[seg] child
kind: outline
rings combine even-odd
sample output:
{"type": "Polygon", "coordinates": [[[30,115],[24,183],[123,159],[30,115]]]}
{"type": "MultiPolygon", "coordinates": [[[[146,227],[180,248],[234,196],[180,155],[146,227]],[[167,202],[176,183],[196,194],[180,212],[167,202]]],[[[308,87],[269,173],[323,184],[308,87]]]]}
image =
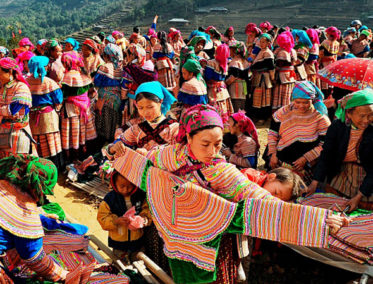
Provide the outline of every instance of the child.
{"type": "Polygon", "coordinates": [[[146,193],[140,190],[126,179],[122,175],[116,171],[114,171],[111,178],[111,185],[114,190],[108,193],[100,204],[97,216],[97,219],[103,230],[109,231],[108,243],[109,247],[112,247],[115,255],[122,259],[128,254],[140,250],[142,246],[143,227],[151,225],[151,217],[147,202],[146,201],[146,193]],[[135,211],[135,215],[129,216],[132,211],[135,211]]]}
{"type": "Polygon", "coordinates": [[[295,199],[301,195],[301,194],[307,187],[299,175],[298,175],[289,169],[283,167],[279,167],[270,171],[267,173],[250,168],[241,170],[242,173],[251,181],[256,183],[268,191],[274,196],[284,201],[290,201],[295,199]]]}

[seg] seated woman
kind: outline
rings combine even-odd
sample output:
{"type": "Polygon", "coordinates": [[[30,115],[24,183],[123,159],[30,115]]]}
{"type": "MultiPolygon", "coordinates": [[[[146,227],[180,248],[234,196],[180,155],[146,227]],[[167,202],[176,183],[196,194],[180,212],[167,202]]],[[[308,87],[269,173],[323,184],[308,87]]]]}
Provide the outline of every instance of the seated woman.
{"type": "Polygon", "coordinates": [[[283,166],[289,167],[295,171],[303,178],[309,179],[311,174],[310,168],[320,154],[327,130],[330,124],[330,119],[326,116],[327,112],[326,108],[322,101],[323,99],[323,93],[312,82],[306,81],[301,82],[297,82],[292,93],[292,103],[282,108],[274,113],[270,128],[268,135],[268,151],[269,165],[271,169],[283,166]]]}
{"type": "Polygon", "coordinates": [[[337,118],[332,124],[328,130],[322,152],[314,173],[314,179],[308,189],[309,193],[313,193],[318,185],[326,180],[328,185],[326,190],[352,199],[345,204],[350,207],[350,212],[358,207],[373,210],[373,149],[372,145],[373,137],[373,91],[369,89],[365,89],[353,93],[344,97],[340,102],[336,115],[337,118]]]}
{"type": "Polygon", "coordinates": [[[260,145],[259,144],[258,136],[256,128],[252,120],[245,115],[244,112],[241,111],[230,116],[229,121],[229,126],[230,134],[237,137],[237,141],[231,149],[223,149],[222,153],[226,158],[228,162],[236,165],[241,168],[257,168],[257,157],[260,145]]]}
{"type": "Polygon", "coordinates": [[[132,126],[123,133],[120,137],[120,142],[114,144],[109,144],[107,148],[108,157],[112,159],[112,155],[120,156],[124,145],[135,149],[139,152],[145,154],[153,147],[157,145],[166,144],[174,142],[178,131],[178,123],[175,121],[165,116],[172,104],[176,100],[170,92],[158,82],[154,81],[141,84],[137,89],[134,97],[139,114],[146,120],[143,122],[132,126]]]}

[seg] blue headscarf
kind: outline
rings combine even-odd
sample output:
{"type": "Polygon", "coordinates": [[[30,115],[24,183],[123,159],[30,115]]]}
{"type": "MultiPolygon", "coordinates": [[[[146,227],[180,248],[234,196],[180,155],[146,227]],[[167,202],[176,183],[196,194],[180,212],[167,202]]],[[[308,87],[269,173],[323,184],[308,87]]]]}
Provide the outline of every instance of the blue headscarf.
{"type": "Polygon", "coordinates": [[[28,65],[28,67],[31,74],[33,74],[34,79],[35,78],[41,77],[41,82],[43,82],[44,78],[45,77],[47,73],[45,68],[48,64],[49,62],[49,58],[44,56],[34,56],[29,60],[28,65]]]}
{"type": "Polygon", "coordinates": [[[293,37],[296,42],[296,37],[298,37],[298,44],[300,43],[304,45],[309,48],[312,48],[313,45],[309,37],[306,32],[307,31],[295,29],[292,32],[293,37]]]}
{"type": "Polygon", "coordinates": [[[0,46],[0,53],[3,53],[5,56],[6,58],[9,54],[9,51],[6,47],[2,46],[0,46]]]}
{"type": "Polygon", "coordinates": [[[72,45],[73,49],[73,50],[77,51],[79,48],[79,42],[73,38],[67,38],[65,41],[65,43],[70,43],[72,45]]]}
{"type": "Polygon", "coordinates": [[[41,46],[49,40],[43,39],[41,39],[37,41],[37,45],[40,45],[41,46]]]}
{"type": "Polygon", "coordinates": [[[313,82],[307,81],[299,81],[301,82],[296,82],[292,92],[292,97],[291,95],[292,100],[299,99],[305,99],[312,100],[312,102],[315,108],[319,113],[323,115],[327,115],[328,113],[327,109],[324,103],[323,102],[324,96],[322,92],[313,82]]]}
{"type": "Polygon", "coordinates": [[[365,25],[364,25],[360,27],[359,30],[360,34],[363,30],[368,30],[368,27],[365,25]]]}
{"type": "Polygon", "coordinates": [[[189,40],[190,40],[194,37],[197,36],[204,37],[206,41],[207,43],[207,41],[211,41],[210,36],[210,35],[204,32],[202,32],[198,30],[194,30],[194,32],[193,30],[188,39],[189,40]]]}
{"type": "Polygon", "coordinates": [[[109,41],[110,43],[115,44],[116,42],[116,41],[112,35],[108,35],[105,39],[109,41]]]}
{"type": "Polygon", "coordinates": [[[119,63],[119,62],[123,60],[123,53],[121,48],[117,45],[110,43],[108,43],[105,48],[104,50],[104,54],[108,55],[110,58],[111,62],[113,62],[115,68],[117,68],[119,63]]]}
{"type": "Polygon", "coordinates": [[[145,92],[153,94],[162,100],[161,111],[164,115],[170,110],[171,106],[176,100],[176,99],[160,82],[156,81],[151,81],[153,82],[146,82],[141,84],[137,89],[134,96],[129,94],[127,96],[133,99],[136,99],[137,95],[141,93],[145,92]]]}

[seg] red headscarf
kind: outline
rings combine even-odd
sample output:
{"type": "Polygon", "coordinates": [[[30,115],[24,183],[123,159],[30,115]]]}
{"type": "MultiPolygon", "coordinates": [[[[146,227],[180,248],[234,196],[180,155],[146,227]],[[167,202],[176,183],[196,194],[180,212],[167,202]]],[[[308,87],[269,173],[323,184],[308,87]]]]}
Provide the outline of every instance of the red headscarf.
{"type": "Polygon", "coordinates": [[[260,29],[257,27],[255,23],[251,23],[247,24],[247,25],[245,29],[245,33],[248,35],[250,33],[255,33],[257,37],[258,36],[262,33],[260,29]]]}
{"type": "Polygon", "coordinates": [[[25,79],[24,79],[20,70],[15,59],[9,57],[5,57],[1,59],[0,60],[0,67],[7,70],[14,70],[16,73],[15,78],[16,76],[16,80],[20,81],[26,84],[27,85],[29,85],[25,79]]]}
{"type": "Polygon", "coordinates": [[[278,45],[282,48],[288,52],[290,52],[294,46],[294,39],[291,33],[292,32],[286,31],[277,36],[277,41],[278,45]]]}
{"type": "Polygon", "coordinates": [[[26,37],[22,39],[19,42],[19,47],[21,47],[30,46],[30,50],[33,50],[35,47],[32,43],[29,38],[26,37]]]}
{"type": "Polygon", "coordinates": [[[259,27],[262,28],[268,29],[266,30],[268,31],[272,30],[273,27],[270,22],[266,21],[264,22],[262,22],[259,27]]]}
{"type": "Polygon", "coordinates": [[[18,65],[21,72],[23,72],[24,66],[23,62],[27,60],[30,60],[35,54],[33,52],[29,51],[24,51],[17,56],[16,60],[18,65]]]}
{"type": "Polygon", "coordinates": [[[328,34],[333,37],[334,37],[334,39],[338,40],[340,38],[341,34],[341,33],[336,27],[332,26],[328,28],[324,31],[328,34]]]}
{"type": "Polygon", "coordinates": [[[176,30],[174,31],[169,33],[168,35],[169,39],[170,37],[173,41],[176,36],[177,35],[179,34],[181,37],[181,33],[180,30],[176,30]]]}
{"type": "Polygon", "coordinates": [[[220,67],[223,69],[224,73],[226,73],[228,69],[228,59],[230,55],[230,53],[229,46],[226,44],[222,44],[217,47],[216,52],[215,58],[218,62],[220,67]]]}
{"type": "Polygon", "coordinates": [[[86,39],[83,43],[83,44],[88,46],[96,53],[100,52],[99,51],[97,44],[94,40],[90,39],[86,39]]]}
{"type": "Polygon", "coordinates": [[[260,146],[257,131],[257,130],[254,123],[253,122],[250,118],[246,116],[244,111],[238,111],[238,112],[231,115],[232,119],[237,123],[239,127],[241,132],[244,133],[248,134],[256,143],[258,149],[260,146]]]}
{"type": "Polygon", "coordinates": [[[80,55],[75,51],[70,51],[68,52],[64,52],[62,55],[61,59],[62,63],[66,66],[66,72],[73,70],[80,71],[80,68],[85,66],[82,59],[80,55]]]}
{"type": "Polygon", "coordinates": [[[317,31],[314,29],[308,29],[306,32],[310,39],[313,44],[320,44],[319,40],[319,36],[317,31]]]}

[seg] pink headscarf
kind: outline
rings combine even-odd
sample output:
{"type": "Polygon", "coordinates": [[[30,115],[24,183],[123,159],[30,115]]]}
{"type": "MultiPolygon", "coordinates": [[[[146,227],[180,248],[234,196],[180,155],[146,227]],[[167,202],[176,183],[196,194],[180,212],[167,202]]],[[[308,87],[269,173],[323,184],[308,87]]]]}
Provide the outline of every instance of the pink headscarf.
{"type": "Polygon", "coordinates": [[[336,27],[332,26],[328,28],[324,31],[328,34],[333,37],[334,37],[334,39],[338,40],[340,37],[341,33],[336,27]]]}
{"type": "Polygon", "coordinates": [[[19,47],[21,47],[30,46],[30,50],[33,50],[35,47],[32,43],[29,38],[26,37],[22,39],[19,42],[19,47]]]}
{"type": "Polygon", "coordinates": [[[85,66],[82,59],[80,55],[75,51],[69,51],[63,53],[61,59],[61,60],[65,67],[66,65],[66,72],[73,70],[80,71],[80,68],[85,66]]]}
{"type": "Polygon", "coordinates": [[[257,130],[254,123],[253,122],[250,118],[245,115],[245,112],[240,110],[236,113],[232,114],[231,116],[236,123],[238,123],[241,132],[244,133],[248,134],[256,143],[258,149],[260,147],[257,130]]]}
{"type": "Polygon", "coordinates": [[[23,72],[24,68],[24,66],[23,62],[27,60],[29,60],[36,55],[32,52],[30,51],[26,51],[21,53],[17,56],[16,61],[17,63],[21,72],[23,72]]]}
{"type": "Polygon", "coordinates": [[[121,37],[119,38],[123,38],[124,36],[124,34],[122,32],[118,31],[116,31],[116,30],[112,32],[112,36],[114,37],[118,35],[121,37]]]}
{"type": "Polygon", "coordinates": [[[201,129],[208,126],[215,126],[224,129],[224,127],[222,119],[215,108],[209,105],[198,104],[187,109],[181,117],[180,121],[179,132],[175,140],[180,143],[185,142],[186,135],[191,133],[193,131],[201,129]]]}
{"type": "Polygon", "coordinates": [[[181,33],[180,30],[176,30],[174,31],[169,33],[168,36],[170,38],[173,40],[174,40],[175,36],[179,34],[181,37],[181,33]]]}
{"type": "Polygon", "coordinates": [[[277,40],[278,45],[282,48],[288,52],[291,52],[292,48],[295,46],[294,43],[294,39],[292,35],[289,31],[286,31],[278,35],[277,40]]]}
{"type": "Polygon", "coordinates": [[[155,30],[151,28],[148,30],[147,36],[150,38],[157,38],[157,34],[155,30]]]}
{"type": "Polygon", "coordinates": [[[306,32],[310,39],[313,44],[320,44],[319,40],[319,36],[317,31],[314,29],[308,29],[306,32]]]}
{"type": "Polygon", "coordinates": [[[262,22],[259,27],[264,29],[264,28],[268,30],[266,31],[270,31],[273,27],[270,23],[271,22],[266,21],[264,22],[262,22]]]}
{"type": "Polygon", "coordinates": [[[260,29],[257,27],[255,23],[251,23],[247,24],[247,25],[245,29],[245,33],[248,35],[250,33],[256,33],[256,36],[260,35],[262,33],[260,29]]]}
{"type": "Polygon", "coordinates": [[[226,44],[222,44],[217,47],[216,52],[215,58],[218,62],[220,67],[223,69],[224,73],[226,73],[228,69],[228,59],[230,55],[230,53],[229,46],[226,44]]]}
{"type": "Polygon", "coordinates": [[[16,76],[16,80],[20,81],[26,84],[27,85],[29,85],[25,79],[24,79],[20,70],[15,59],[9,57],[5,57],[1,59],[0,60],[0,67],[9,70],[14,70],[16,73],[15,78],[16,76]]]}

